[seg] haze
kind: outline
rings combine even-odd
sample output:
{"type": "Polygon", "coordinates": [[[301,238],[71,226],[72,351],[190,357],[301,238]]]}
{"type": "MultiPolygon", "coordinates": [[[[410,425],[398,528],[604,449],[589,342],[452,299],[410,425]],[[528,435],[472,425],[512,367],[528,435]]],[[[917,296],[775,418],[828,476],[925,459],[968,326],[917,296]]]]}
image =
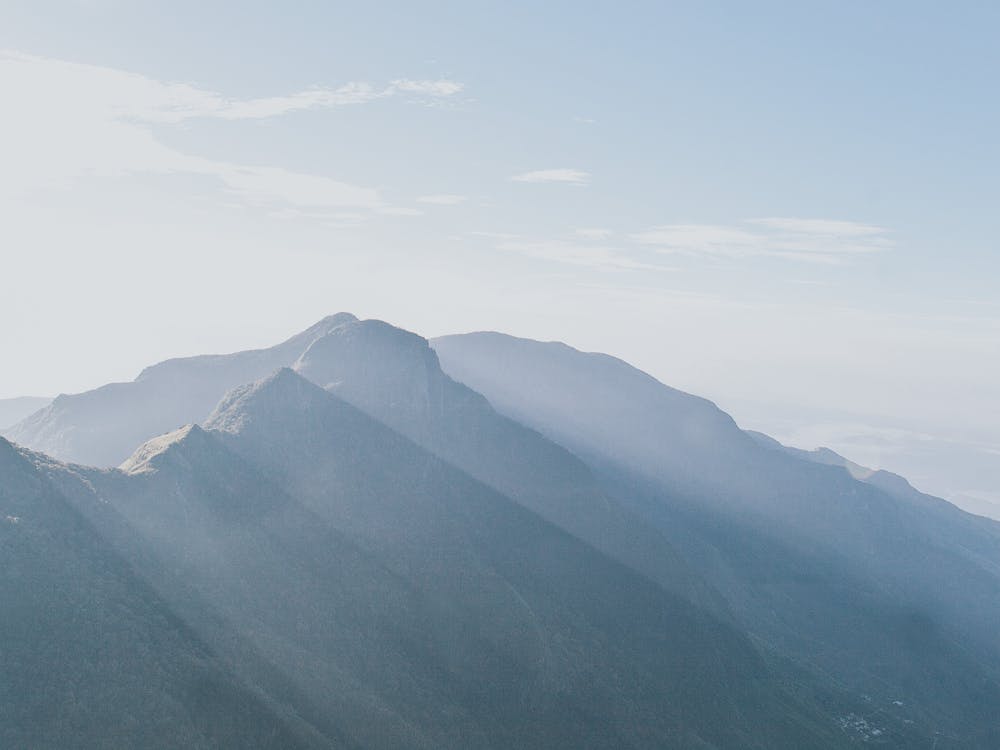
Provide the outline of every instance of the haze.
{"type": "Polygon", "coordinates": [[[0,32],[0,165],[0,352],[0,398],[56,395],[134,378],[143,367],[168,357],[271,345],[338,309],[387,320],[427,336],[492,329],[617,355],[675,387],[713,399],[741,424],[800,447],[830,446],[857,462],[900,472],[920,488],[966,505],[1000,501],[1000,315],[995,211],[1000,115],[995,89],[997,7],[978,4],[914,9],[910,3],[690,5],[440,4],[418,10],[408,3],[278,5],[92,2],[5,2],[0,32]]]}

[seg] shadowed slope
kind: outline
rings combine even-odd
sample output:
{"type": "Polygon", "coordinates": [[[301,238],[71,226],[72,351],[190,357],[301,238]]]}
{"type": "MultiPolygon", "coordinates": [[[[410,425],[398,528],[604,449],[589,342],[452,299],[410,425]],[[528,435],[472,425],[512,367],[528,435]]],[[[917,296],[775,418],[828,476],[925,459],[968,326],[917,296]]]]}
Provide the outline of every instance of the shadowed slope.
{"type": "Polygon", "coordinates": [[[294,366],[295,371],[366,412],[427,449],[615,559],[639,571],[666,588],[719,613],[725,610],[719,598],[687,565],[662,536],[606,494],[583,461],[535,431],[497,413],[482,395],[451,379],[441,369],[436,355],[424,338],[377,320],[350,320],[316,339],[294,366]]]}
{"type": "Polygon", "coordinates": [[[713,620],[438,459],[346,403],[286,370],[263,382],[234,390],[205,425],[324,519],[384,562],[444,613],[434,631],[446,674],[459,688],[455,696],[500,747],[633,747],[662,746],[771,747],[801,743],[820,747],[837,736],[781,694],[749,644],[728,626],[713,620]]]}
{"type": "Polygon", "coordinates": [[[60,459],[98,466],[118,465],[142,442],[187,423],[200,423],[229,389],[294,363],[297,370],[459,467],[665,587],[720,613],[725,609],[719,597],[690,570],[662,536],[606,495],[583,463],[563,449],[529,429],[497,414],[483,397],[445,376],[425,339],[378,321],[359,321],[347,312],[331,316],[271,349],[169,360],[144,370],[134,382],[108,385],[90,392],[60,398],[8,431],[14,440],[60,459]]]}
{"type": "Polygon", "coordinates": [[[965,513],[942,501],[905,493],[880,481],[858,482],[843,466],[821,465],[760,444],[711,403],[670,388],[614,357],[579,352],[562,344],[534,342],[491,333],[444,337],[433,342],[447,372],[485,394],[498,409],[571,448],[599,471],[610,492],[664,532],[698,570],[725,594],[735,615],[776,652],[876,699],[888,735],[892,722],[912,722],[932,744],[939,730],[939,747],[991,747],[997,739],[993,715],[1000,702],[1000,648],[994,624],[1000,619],[1000,535],[996,524],[965,513]]]}
{"type": "Polygon", "coordinates": [[[76,747],[127,748],[289,748],[306,746],[255,692],[249,690],[134,572],[131,566],[84,518],[33,463],[33,459],[0,438],[0,693],[0,746],[62,749],[76,747]]]}

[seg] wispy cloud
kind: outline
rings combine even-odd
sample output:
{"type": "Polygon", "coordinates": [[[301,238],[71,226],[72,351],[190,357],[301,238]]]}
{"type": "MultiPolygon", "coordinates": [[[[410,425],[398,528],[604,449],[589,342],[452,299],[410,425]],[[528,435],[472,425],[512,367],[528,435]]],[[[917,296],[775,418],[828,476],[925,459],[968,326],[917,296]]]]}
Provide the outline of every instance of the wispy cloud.
{"type": "Polygon", "coordinates": [[[415,214],[417,209],[395,209],[387,204],[376,189],[340,181],[325,175],[303,173],[278,167],[241,164],[189,154],[164,143],[153,129],[205,117],[226,120],[271,118],[297,111],[363,104],[401,94],[427,98],[449,97],[463,89],[455,81],[398,79],[380,87],[357,81],[334,88],[317,87],[276,97],[237,99],[189,84],[165,82],[120,70],[10,52],[0,52],[0,88],[4,93],[3,137],[0,141],[0,194],[19,194],[36,189],[65,187],[81,176],[117,177],[140,174],[187,174],[213,178],[228,193],[250,205],[261,205],[272,211],[300,208],[306,216],[322,210],[361,209],[378,213],[415,214]]]}
{"type": "Polygon", "coordinates": [[[410,207],[388,206],[378,208],[379,212],[386,215],[407,216],[418,216],[423,215],[424,211],[410,207]]]}
{"type": "Polygon", "coordinates": [[[185,84],[161,83],[130,74],[118,73],[120,77],[117,83],[124,84],[123,90],[130,90],[139,96],[120,114],[140,121],[162,123],[175,123],[198,118],[211,118],[232,120],[269,118],[303,110],[322,109],[367,103],[392,94],[391,86],[378,91],[367,83],[349,83],[335,89],[313,88],[280,96],[245,99],[230,99],[215,93],[185,84]]]}
{"type": "Polygon", "coordinates": [[[865,237],[875,235],[884,234],[886,230],[880,227],[868,224],[847,221],[820,219],[783,218],[752,218],[749,223],[776,230],[805,234],[844,237],[865,237]]]}
{"type": "Polygon", "coordinates": [[[186,171],[218,177],[225,185],[228,192],[249,202],[267,205],[288,204],[307,208],[340,207],[379,209],[386,210],[376,190],[341,182],[325,177],[300,173],[273,167],[256,167],[233,165],[206,160],[187,164],[186,171]]]}
{"type": "Polygon", "coordinates": [[[578,169],[564,168],[556,168],[531,171],[515,175],[510,178],[512,181],[530,183],[565,183],[579,185],[590,184],[590,173],[578,169]]]}
{"type": "Polygon", "coordinates": [[[660,252],[735,258],[763,256],[818,263],[837,264],[856,256],[886,251],[894,246],[887,230],[881,227],[855,222],[820,219],[776,218],[761,218],[747,221],[744,226],[689,224],[663,225],[629,235],[633,241],[654,248],[660,252]]]}
{"type": "Polygon", "coordinates": [[[578,236],[584,239],[593,240],[599,240],[606,239],[613,234],[612,230],[603,228],[578,228],[573,232],[578,236]]]}
{"type": "Polygon", "coordinates": [[[464,195],[450,194],[433,194],[418,197],[417,201],[421,203],[439,205],[457,205],[465,202],[468,198],[464,195]]]}
{"type": "Polygon", "coordinates": [[[507,239],[497,244],[497,250],[512,252],[535,259],[606,270],[633,271],[637,270],[654,271],[667,271],[672,269],[667,265],[641,261],[632,257],[621,248],[609,246],[558,240],[507,239]]]}
{"type": "Polygon", "coordinates": [[[385,91],[385,95],[391,95],[397,93],[408,93],[437,98],[448,97],[460,93],[464,88],[464,84],[448,79],[426,80],[401,79],[393,81],[385,91]]]}

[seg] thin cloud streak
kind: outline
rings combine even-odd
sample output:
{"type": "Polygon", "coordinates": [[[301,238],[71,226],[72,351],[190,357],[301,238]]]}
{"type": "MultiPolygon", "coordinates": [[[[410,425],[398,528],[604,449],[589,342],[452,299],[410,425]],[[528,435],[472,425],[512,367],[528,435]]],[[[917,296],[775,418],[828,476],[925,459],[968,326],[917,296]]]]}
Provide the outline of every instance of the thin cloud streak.
{"type": "Polygon", "coordinates": [[[417,209],[388,206],[376,189],[343,182],[324,175],[304,173],[273,166],[245,165],[187,154],[160,141],[152,127],[174,125],[198,118],[233,120],[272,118],[297,111],[361,104],[398,95],[432,98],[450,97],[464,88],[455,81],[398,79],[380,88],[358,81],[334,89],[316,88],[277,97],[234,99],[189,84],[164,82],[121,70],[5,51],[0,53],[0,85],[6,96],[0,159],[5,167],[0,176],[0,195],[21,195],[38,189],[67,188],[79,177],[124,177],[141,174],[196,175],[217,179],[223,191],[250,205],[274,211],[299,207],[305,214],[350,209],[393,215],[418,215],[417,209]]]}
{"type": "Polygon", "coordinates": [[[499,251],[512,252],[534,259],[588,267],[601,270],[630,271],[671,271],[671,267],[664,265],[640,261],[630,257],[619,248],[601,245],[583,244],[561,240],[531,240],[519,239],[500,242],[495,246],[499,251]]]}
{"type": "Polygon", "coordinates": [[[644,231],[631,234],[630,239],[639,244],[653,247],[656,251],[666,254],[704,255],[722,258],[769,257],[814,263],[839,264],[857,256],[890,250],[893,246],[887,230],[881,227],[853,222],[818,219],[776,218],[747,220],[748,228],[718,225],[686,224],[660,225],[644,231]]]}
{"type": "Polygon", "coordinates": [[[877,226],[855,222],[836,220],[788,218],[773,217],[752,219],[747,222],[771,229],[807,234],[847,237],[869,236],[883,234],[886,230],[877,226]]]}
{"type": "Polygon", "coordinates": [[[590,174],[583,170],[567,168],[554,168],[526,172],[512,176],[510,181],[529,183],[563,183],[579,185],[590,184],[590,174]]]}
{"type": "Polygon", "coordinates": [[[578,236],[584,239],[591,240],[603,240],[613,235],[613,230],[602,228],[579,228],[573,231],[578,236]]]}
{"type": "Polygon", "coordinates": [[[419,196],[416,200],[421,203],[447,206],[458,205],[467,201],[467,197],[463,195],[451,194],[434,194],[430,195],[419,196]]]}

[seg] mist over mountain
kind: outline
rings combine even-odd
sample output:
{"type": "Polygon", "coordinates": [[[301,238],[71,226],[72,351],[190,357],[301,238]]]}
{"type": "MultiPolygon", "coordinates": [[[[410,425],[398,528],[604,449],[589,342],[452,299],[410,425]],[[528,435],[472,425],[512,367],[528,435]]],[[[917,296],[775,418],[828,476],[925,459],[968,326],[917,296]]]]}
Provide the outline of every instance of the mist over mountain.
{"type": "Polygon", "coordinates": [[[204,419],[218,401],[229,389],[265,376],[278,368],[292,364],[314,340],[353,316],[342,314],[331,316],[274,347],[225,355],[206,355],[168,360],[144,369],[133,382],[113,383],[79,394],[63,394],[4,433],[11,440],[66,461],[101,467],[116,466],[127,458],[137,446],[152,436],[204,419]]]}
{"type": "Polygon", "coordinates": [[[823,453],[803,457],[747,434],[711,403],[670,388],[621,361],[605,355],[583,353],[561,344],[535,342],[491,333],[443,337],[432,342],[447,373],[486,395],[499,411],[524,422],[576,452],[598,471],[610,492],[669,537],[695,567],[726,596],[732,610],[756,636],[807,669],[834,676],[875,701],[882,716],[919,724],[930,717],[956,741],[992,742],[996,733],[991,715],[1000,702],[1000,644],[992,624],[1000,614],[1000,526],[913,490],[899,478],[875,472],[852,477],[852,465],[823,453]]]}
{"type": "Polygon", "coordinates": [[[294,365],[297,372],[348,401],[459,468],[608,554],[650,577],[667,588],[697,599],[704,606],[719,606],[718,597],[694,574],[658,533],[606,494],[586,465],[562,447],[521,424],[497,413],[483,396],[444,374],[436,354],[424,338],[379,321],[348,320],[314,342],[294,365]]]}
{"type": "MultiPolygon", "coordinates": [[[[177,621],[225,665],[230,682],[254,690],[283,723],[289,747],[296,743],[335,747],[840,747],[844,739],[814,704],[790,693],[741,632],[602,554],[285,368],[265,380],[232,391],[202,429],[192,425],[148,441],[116,471],[63,465],[39,454],[14,453],[19,461],[68,500],[66,511],[87,520],[97,541],[128,563],[177,621]]],[[[35,528],[39,516],[30,502],[20,510],[18,528],[35,528]]],[[[265,746],[260,740],[222,738],[214,746],[265,746]]],[[[217,722],[237,720],[222,705],[217,722]]],[[[16,727],[31,739],[31,724],[22,720],[16,727]]],[[[81,603],[64,603],[70,617],[81,603]]],[[[94,676],[115,681],[107,669],[94,676]]]]}
{"type": "Polygon", "coordinates": [[[0,508],[5,600],[11,603],[0,667],[11,679],[3,700],[5,741],[14,746],[139,746],[389,748],[844,748],[867,744],[899,748],[993,748],[998,740],[995,714],[1000,702],[1000,526],[915,490],[902,477],[865,469],[830,451],[802,452],[742,429],[709,401],[672,389],[615,358],[491,333],[427,339],[387,324],[341,313],[270,349],[170,360],[146,369],[135,381],[57,399],[9,431],[24,447],[0,440],[0,508]]]}
{"type": "Polygon", "coordinates": [[[4,0],[0,18],[0,750],[1000,750],[1000,253],[997,245],[1000,3],[824,2],[221,2],[4,0]]]}
{"type": "Polygon", "coordinates": [[[914,503],[926,505],[947,511],[945,506],[952,505],[944,500],[921,492],[912,486],[907,479],[897,474],[881,469],[873,469],[856,463],[828,448],[822,447],[811,450],[805,450],[787,446],[761,432],[746,430],[748,434],[761,445],[801,459],[819,464],[844,468],[853,478],[873,485],[891,495],[914,503]]]}
{"type": "Polygon", "coordinates": [[[484,397],[445,375],[426,339],[377,320],[361,321],[346,312],[325,319],[271,349],[169,360],[145,369],[134,382],[114,384],[81,394],[63,395],[7,432],[11,440],[66,461],[107,467],[119,465],[141,442],[189,423],[201,423],[230,388],[259,379],[280,367],[289,366],[501,492],[673,590],[698,598],[703,605],[719,607],[721,599],[687,567],[661,535],[604,493],[586,465],[563,448],[496,412],[484,397]]]}
{"type": "Polygon", "coordinates": [[[51,399],[35,397],[17,397],[19,398],[0,399],[0,430],[11,426],[50,403],[51,399]]]}

